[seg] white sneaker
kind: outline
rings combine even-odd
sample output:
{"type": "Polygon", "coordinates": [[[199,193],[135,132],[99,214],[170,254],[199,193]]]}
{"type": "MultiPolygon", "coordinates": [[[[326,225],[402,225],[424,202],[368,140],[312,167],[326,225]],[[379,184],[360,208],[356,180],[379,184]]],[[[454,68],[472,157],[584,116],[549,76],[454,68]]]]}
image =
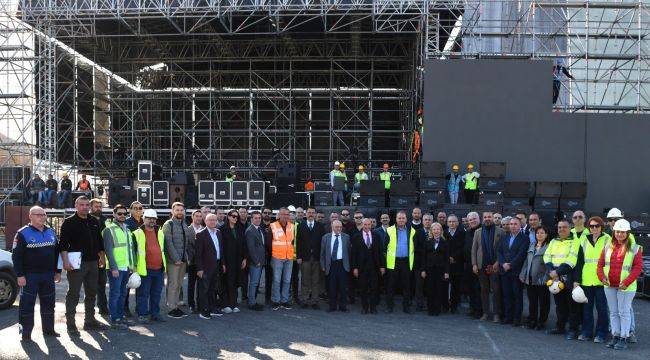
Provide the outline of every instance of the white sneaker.
{"type": "Polygon", "coordinates": [[[222,309],[222,312],[226,314],[229,314],[233,312],[233,311],[230,307],[226,307],[222,309]]]}
{"type": "Polygon", "coordinates": [[[237,307],[235,307],[232,309],[233,313],[239,313],[240,311],[241,310],[237,307]]]}

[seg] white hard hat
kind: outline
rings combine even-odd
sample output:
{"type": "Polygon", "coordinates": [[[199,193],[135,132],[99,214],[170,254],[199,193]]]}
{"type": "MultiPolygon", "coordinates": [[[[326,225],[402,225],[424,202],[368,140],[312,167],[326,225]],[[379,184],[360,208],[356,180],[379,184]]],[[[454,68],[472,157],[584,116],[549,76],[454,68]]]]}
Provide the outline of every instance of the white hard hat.
{"type": "Polygon", "coordinates": [[[624,219],[621,219],[617,220],[613,227],[613,230],[616,231],[630,231],[631,229],[629,221],[628,221],[624,219]]]}
{"type": "Polygon", "coordinates": [[[621,211],[617,208],[611,208],[608,212],[606,217],[609,219],[616,218],[622,218],[623,216],[621,211]]]}
{"type": "Polygon", "coordinates": [[[127,287],[131,289],[137,289],[141,284],[141,279],[140,275],[136,272],[135,272],[130,275],[130,276],[127,283],[127,287]]]}
{"type": "Polygon", "coordinates": [[[153,209],[146,209],[144,212],[143,216],[147,218],[157,218],[157,212],[153,209]]]}
{"type": "Polygon", "coordinates": [[[339,166],[340,164],[340,162],[339,161],[335,161],[334,164],[335,166],[339,166]]]}
{"type": "Polygon", "coordinates": [[[587,297],[586,297],[583,289],[579,286],[578,286],[573,289],[572,294],[572,298],[575,302],[580,303],[587,303],[588,301],[587,297]]]}
{"type": "Polygon", "coordinates": [[[295,212],[296,210],[295,206],[291,205],[290,205],[286,208],[291,212],[295,212]]]}
{"type": "Polygon", "coordinates": [[[549,286],[549,291],[553,294],[557,294],[563,289],[563,285],[560,281],[556,280],[549,286]]]}
{"type": "Polygon", "coordinates": [[[233,170],[235,169],[235,166],[230,166],[230,169],[233,170]]]}

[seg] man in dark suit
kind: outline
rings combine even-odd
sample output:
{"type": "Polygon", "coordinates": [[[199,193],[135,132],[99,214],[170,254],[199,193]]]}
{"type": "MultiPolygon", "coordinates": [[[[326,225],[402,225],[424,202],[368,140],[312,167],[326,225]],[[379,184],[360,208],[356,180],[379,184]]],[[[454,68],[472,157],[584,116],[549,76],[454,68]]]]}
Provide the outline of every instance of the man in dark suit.
{"type": "Polygon", "coordinates": [[[497,249],[497,253],[499,265],[499,272],[502,286],[504,307],[505,312],[503,323],[515,326],[520,326],[522,313],[523,301],[523,286],[519,279],[519,275],[529,247],[529,240],[521,231],[521,221],[516,218],[512,218],[509,223],[509,228],[510,234],[506,235],[499,244],[497,249]]]}
{"type": "Polygon", "coordinates": [[[350,271],[350,237],[342,232],[343,227],[341,221],[336,220],[332,222],[332,232],[324,235],[321,244],[320,261],[321,267],[327,277],[329,300],[329,307],[328,312],[336,311],[338,301],[338,310],[344,312],[348,312],[347,305],[347,295],[348,275],[350,271]]]}
{"type": "Polygon", "coordinates": [[[316,210],[310,207],[306,213],[307,219],[298,224],[297,235],[297,262],[300,266],[300,270],[302,274],[302,283],[301,296],[302,308],[307,308],[311,307],[316,310],[320,308],[318,304],[319,298],[319,281],[321,268],[320,263],[321,242],[325,232],[324,226],[315,220],[316,210]]]}
{"type": "Polygon", "coordinates": [[[266,240],[264,230],[261,225],[262,218],[260,211],[253,211],[251,215],[251,224],[247,229],[245,235],[248,257],[249,275],[250,277],[248,295],[248,305],[250,310],[262,311],[264,306],[256,303],[257,291],[262,272],[266,266],[267,258],[266,240]]]}
{"type": "Polygon", "coordinates": [[[362,222],[362,230],[356,234],[352,241],[352,265],[354,277],[358,279],[358,284],[361,296],[362,310],[363,315],[369,313],[377,314],[376,308],[379,301],[379,277],[380,273],[383,275],[385,271],[380,239],[378,235],[372,232],[372,223],[370,218],[364,218],[362,222]]]}
{"type": "Polygon", "coordinates": [[[197,276],[199,279],[199,296],[198,307],[201,311],[199,316],[203,319],[211,319],[212,316],[220,316],[224,314],[217,307],[217,296],[220,290],[220,276],[225,269],[223,240],[220,231],[216,228],[217,222],[217,216],[214,214],[208,214],[205,219],[206,228],[196,234],[195,249],[195,257],[197,276]]]}
{"type": "Polygon", "coordinates": [[[451,287],[450,306],[450,313],[456,313],[461,300],[463,271],[464,267],[464,244],[466,233],[459,225],[459,220],[457,216],[452,214],[447,217],[447,228],[445,235],[449,248],[450,268],[450,283],[451,287]]]}

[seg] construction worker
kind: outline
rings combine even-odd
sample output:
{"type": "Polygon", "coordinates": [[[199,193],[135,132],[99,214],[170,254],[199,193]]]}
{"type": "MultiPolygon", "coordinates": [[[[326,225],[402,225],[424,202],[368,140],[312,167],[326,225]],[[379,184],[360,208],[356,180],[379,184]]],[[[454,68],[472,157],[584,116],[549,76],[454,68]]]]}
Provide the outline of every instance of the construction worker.
{"type": "Polygon", "coordinates": [[[593,335],[594,319],[593,311],[595,305],[598,317],[595,336],[592,340],[596,343],[602,343],[606,340],[609,323],[607,309],[607,303],[603,285],[597,275],[597,264],[601,254],[605,245],[611,242],[611,236],[603,232],[604,228],[604,221],[598,216],[589,218],[588,222],[590,234],[579,238],[580,246],[578,252],[577,263],[574,274],[575,274],[574,286],[581,286],[587,298],[587,303],[583,304],[582,325],[582,332],[578,338],[581,341],[590,341],[593,335]]]}
{"type": "Polygon", "coordinates": [[[365,173],[365,169],[363,165],[359,165],[358,168],[358,172],[355,174],[354,179],[354,187],[353,185],[354,190],[358,192],[360,188],[360,184],[362,180],[363,181],[368,180],[368,175],[369,174],[365,173]]]}
{"type": "Polygon", "coordinates": [[[452,204],[458,204],[458,197],[460,186],[460,182],[462,181],[462,177],[459,173],[459,165],[455,163],[452,167],[452,172],[446,176],[447,182],[447,186],[451,205],[452,204]]]}
{"type": "Polygon", "coordinates": [[[226,175],[225,181],[230,182],[232,182],[236,180],[236,177],[235,166],[230,166],[229,171],[226,175]]]}
{"type": "Polygon", "coordinates": [[[345,179],[345,174],[339,170],[341,164],[338,160],[334,164],[334,169],[329,173],[330,181],[330,185],[332,189],[333,201],[333,206],[344,206],[344,191],[335,189],[335,178],[341,178],[345,179]]]}
{"type": "Polygon", "coordinates": [[[383,165],[383,171],[379,174],[380,180],[384,181],[385,197],[385,207],[389,207],[390,190],[391,186],[391,182],[392,174],[389,170],[389,166],[386,162],[383,165]]]}
{"type": "Polygon", "coordinates": [[[154,209],[148,209],[144,211],[144,224],[134,231],[133,233],[137,246],[137,262],[136,268],[138,273],[141,277],[141,286],[137,288],[136,293],[138,318],[140,323],[147,323],[148,321],[161,322],[165,321],[160,315],[160,301],[163,288],[166,264],[164,234],[161,227],[155,224],[158,218],[157,213],[154,209]]]}
{"type": "Polygon", "coordinates": [[[557,223],[558,237],[552,240],[549,244],[543,258],[552,280],[558,280],[565,284],[565,288],[553,296],[556,307],[557,324],[555,328],[547,332],[550,334],[566,334],[567,340],[576,340],[579,322],[579,307],[577,303],[573,301],[571,296],[572,288],[569,284],[573,284],[573,270],[576,266],[578,249],[580,245],[571,232],[569,222],[563,219],[557,223]],[[566,324],[568,320],[570,331],[566,333],[566,324]]]}
{"type": "Polygon", "coordinates": [[[469,204],[478,204],[478,180],[480,176],[479,172],[474,171],[474,165],[470,163],[467,166],[467,173],[461,177],[464,184],[464,188],[465,202],[469,204]]]}
{"type": "Polygon", "coordinates": [[[135,271],[136,267],[136,255],[133,235],[126,225],[125,222],[128,212],[126,206],[119,204],[113,208],[114,220],[107,223],[105,228],[102,232],[104,247],[107,259],[107,271],[109,271],[109,296],[108,305],[109,309],[111,326],[117,329],[126,329],[131,323],[125,320],[124,307],[128,291],[127,286],[130,272],[135,271]]]}
{"type": "MultiPolygon", "coordinates": [[[[611,236],[609,237],[613,237],[613,227],[615,223],[619,220],[623,219],[623,214],[621,210],[617,208],[613,208],[608,211],[607,216],[607,229],[604,231],[611,236]]],[[[631,309],[631,319],[630,334],[627,340],[628,343],[637,343],[637,338],[635,332],[635,318],[633,309],[631,309]]],[[[636,240],[634,235],[630,231],[628,239],[631,246],[636,245],[636,240]]]]}

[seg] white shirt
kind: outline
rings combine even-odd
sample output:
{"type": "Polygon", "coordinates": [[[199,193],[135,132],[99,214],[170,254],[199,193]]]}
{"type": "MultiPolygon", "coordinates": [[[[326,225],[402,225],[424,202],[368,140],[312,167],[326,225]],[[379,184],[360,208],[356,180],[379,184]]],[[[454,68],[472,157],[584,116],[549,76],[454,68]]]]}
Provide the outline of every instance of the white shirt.
{"type": "Polygon", "coordinates": [[[260,233],[260,234],[262,238],[262,243],[265,244],[265,238],[260,226],[257,226],[253,224],[254,227],[256,232],[260,233]]]}
{"type": "MultiPolygon", "coordinates": [[[[337,235],[338,237],[338,246],[336,258],[338,260],[342,260],[342,250],[343,246],[342,239],[342,235],[340,234],[336,234],[332,233],[331,241],[330,246],[330,253],[332,253],[334,249],[334,244],[336,240],[337,235]]],[[[332,260],[334,260],[334,256],[332,256],[332,260]]]]}
{"type": "Polygon", "coordinates": [[[308,219],[307,224],[307,226],[311,229],[313,229],[314,223],[314,221],[309,221],[308,219]]]}
{"type": "Polygon", "coordinates": [[[192,223],[191,225],[195,232],[196,233],[197,233],[203,230],[204,228],[204,227],[200,225],[196,226],[192,223]]]}
{"type": "Polygon", "coordinates": [[[368,240],[369,240],[369,245],[372,245],[372,236],[371,232],[362,232],[363,234],[363,240],[365,245],[368,240]]]}
{"type": "Polygon", "coordinates": [[[217,229],[212,230],[208,228],[208,232],[213,242],[214,246],[216,250],[216,256],[217,260],[220,260],[220,253],[219,240],[217,234],[217,229]]]}

